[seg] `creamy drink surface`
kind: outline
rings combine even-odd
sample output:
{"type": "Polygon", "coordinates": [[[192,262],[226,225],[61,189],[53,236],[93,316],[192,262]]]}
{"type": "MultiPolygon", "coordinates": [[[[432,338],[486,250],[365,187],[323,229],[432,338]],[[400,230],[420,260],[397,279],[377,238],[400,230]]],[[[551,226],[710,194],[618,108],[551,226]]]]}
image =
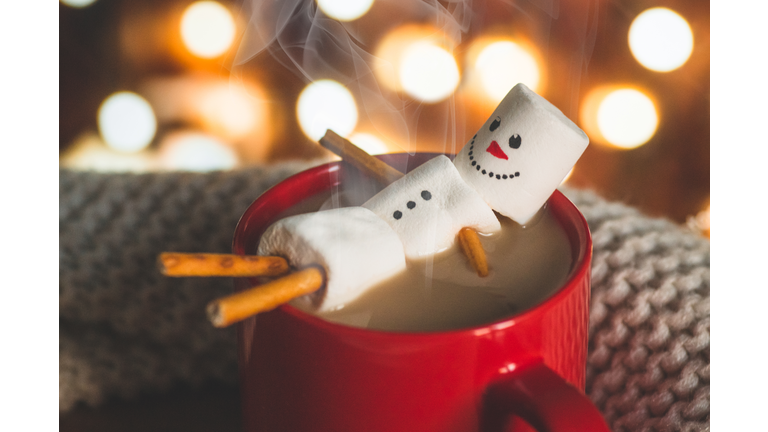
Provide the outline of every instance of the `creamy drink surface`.
{"type": "MultiPolygon", "coordinates": [[[[486,278],[478,277],[457,245],[430,258],[409,262],[406,270],[370,289],[359,298],[339,309],[318,314],[314,312],[309,302],[297,299],[291,302],[293,306],[333,322],[353,326],[380,330],[413,332],[458,329],[486,324],[524,311],[542,302],[557,290],[566,280],[572,264],[569,242],[566,234],[546,206],[524,227],[505,217],[498,215],[502,228],[499,233],[479,237],[488,258],[490,273],[486,278]]],[[[360,198],[342,192],[340,197],[327,194],[314,197],[292,208],[280,217],[338,206],[357,205],[360,198]]]]}

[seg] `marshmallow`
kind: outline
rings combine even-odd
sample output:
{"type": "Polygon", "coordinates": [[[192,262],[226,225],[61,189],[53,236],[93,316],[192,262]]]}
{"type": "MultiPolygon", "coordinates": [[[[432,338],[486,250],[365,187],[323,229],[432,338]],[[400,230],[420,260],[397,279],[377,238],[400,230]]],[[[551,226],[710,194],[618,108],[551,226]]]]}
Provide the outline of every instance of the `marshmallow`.
{"type": "Polygon", "coordinates": [[[474,190],[465,183],[452,163],[446,156],[440,155],[423,164],[393,183],[363,204],[390,225],[402,241],[406,257],[411,259],[430,255],[450,247],[454,243],[457,233],[464,227],[469,227],[483,233],[500,231],[500,225],[493,211],[474,190]]]}
{"type": "Polygon", "coordinates": [[[476,135],[465,145],[453,162],[464,180],[477,191],[491,208],[521,224],[528,222],[543,205],[561,182],[587,147],[589,140],[585,133],[552,104],[522,84],[517,84],[505,97],[476,135]]]}
{"type": "Polygon", "coordinates": [[[333,310],[355,299],[372,286],[405,269],[405,259],[402,245],[396,233],[382,220],[370,210],[360,207],[349,207],[293,216],[282,219],[270,226],[262,236],[257,253],[263,256],[281,256],[287,259],[290,265],[298,269],[313,265],[321,266],[326,272],[326,287],[299,300],[321,311],[333,310]]]}

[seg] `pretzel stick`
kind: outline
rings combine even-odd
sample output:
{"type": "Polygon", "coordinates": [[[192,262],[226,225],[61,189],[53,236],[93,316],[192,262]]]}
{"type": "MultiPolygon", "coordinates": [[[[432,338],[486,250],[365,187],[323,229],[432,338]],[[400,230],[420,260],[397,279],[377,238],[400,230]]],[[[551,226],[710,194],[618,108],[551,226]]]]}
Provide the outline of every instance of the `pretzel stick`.
{"type": "MultiPolygon", "coordinates": [[[[320,144],[342,158],[346,162],[352,165],[387,186],[404,175],[400,172],[361,149],[351,142],[340,136],[331,130],[327,130],[325,136],[319,140],[320,144]]],[[[479,276],[484,277],[488,275],[488,269],[486,256],[476,232],[472,228],[465,227],[460,231],[459,236],[462,250],[479,276]]]]}
{"type": "Polygon", "coordinates": [[[175,277],[181,277],[196,276],[200,277],[221,276],[279,276],[289,272],[288,262],[283,257],[255,256],[247,256],[224,254],[180,253],[166,252],[160,254],[158,258],[158,267],[163,275],[175,277]]]}
{"type": "Polygon", "coordinates": [[[386,186],[404,176],[402,173],[380,160],[372,156],[352,143],[331,130],[327,130],[325,136],[320,139],[319,143],[324,147],[342,158],[343,161],[355,167],[369,176],[386,186]]]}
{"type": "Polygon", "coordinates": [[[477,233],[473,229],[465,227],[460,230],[458,235],[460,245],[462,250],[469,260],[472,266],[480,277],[486,277],[488,274],[488,267],[486,257],[477,233]]]}
{"type": "Polygon", "coordinates": [[[240,321],[253,315],[271,310],[297,297],[314,292],[323,286],[325,277],[323,269],[314,267],[309,267],[276,280],[214,301],[208,304],[206,310],[208,318],[215,327],[221,328],[240,321]]]}

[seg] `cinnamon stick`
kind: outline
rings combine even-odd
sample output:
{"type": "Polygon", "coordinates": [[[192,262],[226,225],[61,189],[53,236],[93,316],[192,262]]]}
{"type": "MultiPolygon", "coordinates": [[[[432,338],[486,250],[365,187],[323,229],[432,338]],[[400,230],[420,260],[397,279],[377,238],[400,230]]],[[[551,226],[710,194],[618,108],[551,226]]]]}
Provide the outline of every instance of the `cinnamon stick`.
{"type": "Polygon", "coordinates": [[[323,269],[315,267],[309,267],[268,283],[216,300],[208,304],[206,311],[209,319],[214,326],[219,328],[227,326],[259,313],[271,310],[297,297],[314,292],[323,286],[325,277],[323,269]]]}
{"type": "Polygon", "coordinates": [[[355,167],[364,173],[386,186],[404,176],[402,173],[388,165],[384,162],[372,156],[352,143],[331,130],[327,130],[326,133],[319,141],[322,146],[341,157],[343,161],[355,167]]]}
{"type": "Polygon", "coordinates": [[[227,254],[193,253],[182,253],[166,252],[160,254],[158,258],[158,267],[163,275],[175,277],[189,277],[232,276],[240,277],[251,276],[279,276],[287,273],[290,269],[286,260],[281,257],[257,256],[246,256],[227,254]]]}

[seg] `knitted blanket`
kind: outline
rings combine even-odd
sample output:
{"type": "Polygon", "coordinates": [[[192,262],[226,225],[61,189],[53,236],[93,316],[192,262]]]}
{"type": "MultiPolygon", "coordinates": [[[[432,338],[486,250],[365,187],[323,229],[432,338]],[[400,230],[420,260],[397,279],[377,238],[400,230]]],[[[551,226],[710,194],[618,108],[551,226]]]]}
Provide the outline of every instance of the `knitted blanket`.
{"type": "MultiPolygon", "coordinates": [[[[210,381],[235,384],[237,379],[236,343],[234,329],[214,329],[205,318],[204,309],[209,300],[231,293],[232,281],[228,278],[165,278],[156,270],[156,257],[163,251],[229,253],[235,224],[248,205],[264,191],[281,180],[314,164],[310,163],[285,163],[271,166],[212,173],[105,174],[60,170],[60,411],[68,411],[79,402],[95,406],[110,396],[129,398],[141,392],[162,391],[179,382],[195,385],[210,381]]],[[[619,203],[606,201],[589,191],[560,188],[586,216],[594,241],[593,279],[586,392],[600,410],[613,430],[699,431],[709,429],[709,241],[697,233],[666,220],[647,217],[635,209],[619,203]]]]}

